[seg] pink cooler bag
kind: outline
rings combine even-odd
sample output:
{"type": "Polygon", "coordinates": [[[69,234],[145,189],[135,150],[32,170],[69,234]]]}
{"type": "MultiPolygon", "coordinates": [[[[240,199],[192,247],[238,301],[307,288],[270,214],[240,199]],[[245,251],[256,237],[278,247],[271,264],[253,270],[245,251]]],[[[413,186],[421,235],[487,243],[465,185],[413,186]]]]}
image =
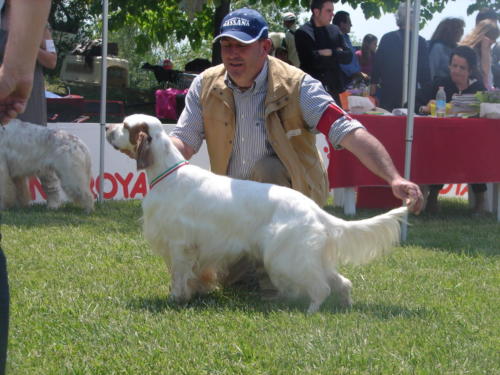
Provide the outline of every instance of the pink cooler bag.
{"type": "Polygon", "coordinates": [[[188,91],[187,89],[181,90],[179,89],[170,88],[163,90],[160,89],[155,92],[156,99],[156,104],[155,108],[156,112],[156,116],[161,119],[177,120],[179,115],[177,112],[177,106],[176,101],[177,95],[185,95],[188,91]]]}

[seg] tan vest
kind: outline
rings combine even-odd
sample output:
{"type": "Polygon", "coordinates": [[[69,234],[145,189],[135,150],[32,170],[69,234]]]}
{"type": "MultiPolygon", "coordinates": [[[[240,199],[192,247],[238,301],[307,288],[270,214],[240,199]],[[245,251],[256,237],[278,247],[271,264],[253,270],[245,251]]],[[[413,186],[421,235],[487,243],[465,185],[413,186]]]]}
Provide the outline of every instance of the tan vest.
{"type": "MultiPolygon", "coordinates": [[[[306,73],[272,57],[269,57],[268,86],[265,102],[265,122],[268,138],[275,152],[287,170],[291,179],[292,188],[301,192],[318,203],[321,207],[325,205],[328,193],[328,182],[327,173],[319,153],[316,147],[315,135],[308,130],[301,111],[299,99],[300,86],[306,73]]],[[[226,175],[232,150],[235,133],[235,107],[232,91],[224,82],[226,70],[223,65],[218,65],[203,72],[201,100],[205,134],[212,172],[219,174],[226,175]]]]}

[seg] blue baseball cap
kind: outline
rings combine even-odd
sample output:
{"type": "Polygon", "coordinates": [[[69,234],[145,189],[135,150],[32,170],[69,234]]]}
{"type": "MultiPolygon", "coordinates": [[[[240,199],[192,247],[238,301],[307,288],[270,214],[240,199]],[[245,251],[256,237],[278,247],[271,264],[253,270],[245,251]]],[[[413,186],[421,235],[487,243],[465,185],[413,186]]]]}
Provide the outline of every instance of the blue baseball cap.
{"type": "Polygon", "coordinates": [[[214,42],[223,37],[227,37],[235,39],[244,44],[250,44],[260,39],[264,39],[268,37],[268,27],[267,23],[260,13],[252,9],[242,8],[229,13],[224,17],[220,29],[220,34],[212,41],[214,42]]]}

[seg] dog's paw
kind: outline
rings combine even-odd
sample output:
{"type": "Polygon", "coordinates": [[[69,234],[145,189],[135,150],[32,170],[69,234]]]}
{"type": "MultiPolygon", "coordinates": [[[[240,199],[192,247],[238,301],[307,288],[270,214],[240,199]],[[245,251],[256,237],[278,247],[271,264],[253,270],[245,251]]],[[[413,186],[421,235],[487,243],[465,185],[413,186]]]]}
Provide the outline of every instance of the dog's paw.
{"type": "Polygon", "coordinates": [[[282,298],[282,297],[278,290],[274,289],[261,289],[259,293],[260,296],[263,301],[272,302],[272,301],[276,301],[282,298]]]}
{"type": "Polygon", "coordinates": [[[180,298],[178,296],[171,294],[167,297],[167,302],[173,304],[180,304],[181,302],[180,298]]]}
{"type": "Polygon", "coordinates": [[[58,200],[57,200],[48,200],[47,203],[47,208],[51,210],[56,210],[61,207],[62,201],[58,200]]]}
{"type": "Polygon", "coordinates": [[[342,308],[347,309],[351,308],[353,303],[352,299],[350,295],[346,295],[348,296],[340,296],[339,299],[339,306],[342,308]]]}
{"type": "Polygon", "coordinates": [[[170,293],[170,294],[167,299],[167,300],[169,303],[180,304],[186,304],[189,300],[190,298],[187,296],[183,294],[174,293],[170,293]]]}
{"type": "Polygon", "coordinates": [[[321,305],[321,303],[311,302],[311,303],[308,308],[307,313],[308,314],[310,315],[315,313],[318,312],[321,305]]]}

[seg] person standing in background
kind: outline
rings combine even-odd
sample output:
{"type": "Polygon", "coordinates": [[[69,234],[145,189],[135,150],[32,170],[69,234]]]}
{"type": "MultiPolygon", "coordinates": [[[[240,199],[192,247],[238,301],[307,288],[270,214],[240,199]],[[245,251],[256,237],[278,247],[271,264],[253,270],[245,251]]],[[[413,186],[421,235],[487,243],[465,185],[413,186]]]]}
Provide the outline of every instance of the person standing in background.
{"type": "MultiPolygon", "coordinates": [[[[269,31],[268,36],[272,43],[271,48],[270,55],[273,56],[277,57],[276,55],[277,51],[279,55],[281,53],[286,52],[284,47],[283,46],[285,38],[285,33],[283,32],[270,32],[269,31]]],[[[288,62],[288,58],[289,57],[285,56],[286,58],[282,61],[284,61],[288,62]]]]}
{"type": "MultiPolygon", "coordinates": [[[[493,86],[500,89],[500,43],[496,43],[495,47],[491,48],[491,56],[492,62],[491,67],[491,71],[493,79],[493,86]]],[[[475,23],[477,25],[482,21],[488,19],[498,25],[499,16],[496,11],[490,8],[482,8],[476,16],[475,23]]]]}
{"type": "MultiPolygon", "coordinates": [[[[395,16],[399,29],[385,34],[381,39],[376,53],[372,76],[370,93],[374,96],[377,91],[377,85],[380,85],[380,106],[386,110],[391,111],[395,108],[401,108],[403,99],[403,78],[403,69],[404,59],[403,55],[404,45],[404,39],[406,24],[406,3],[401,3],[395,16]]],[[[430,74],[428,50],[426,41],[423,37],[419,36],[418,41],[417,83],[417,88],[421,87],[426,83],[430,81],[430,74]]]]}
{"type": "Polygon", "coordinates": [[[483,83],[487,90],[492,90],[493,88],[492,62],[491,49],[500,34],[500,31],[497,25],[497,22],[490,19],[484,19],[478,23],[472,31],[464,37],[462,41],[458,44],[473,48],[478,57],[481,76],[483,83]]]}
{"type": "Polygon", "coordinates": [[[361,49],[355,52],[359,62],[361,70],[364,73],[370,78],[371,78],[374,61],[375,55],[377,49],[378,39],[375,35],[371,34],[366,34],[363,39],[361,49]]]}
{"type": "Polygon", "coordinates": [[[286,12],[288,13],[283,14],[283,24],[286,30],[285,33],[284,46],[287,51],[288,60],[293,66],[300,67],[300,61],[297,52],[295,42],[295,33],[297,28],[296,21],[297,20],[295,14],[291,12],[286,12]]]}
{"type": "MultiPolygon", "coordinates": [[[[18,116],[20,120],[43,126],[47,126],[47,103],[45,93],[45,81],[43,69],[46,68],[51,69],[55,68],[57,61],[57,56],[56,51],[49,27],[46,25],[44,31],[43,37],[39,45],[33,77],[33,87],[24,112],[18,116]]],[[[14,0],[6,0],[5,6],[2,10],[2,17],[1,30],[3,37],[0,43],[0,63],[3,59],[3,55],[6,39],[9,33],[12,25],[11,18],[11,7],[14,0]]],[[[54,171],[50,171],[39,176],[44,192],[49,196],[59,196],[59,183],[54,171]]]]}
{"type": "Polygon", "coordinates": [[[493,82],[495,87],[500,88],[500,42],[497,42],[495,46],[492,50],[492,68],[493,82]]]}
{"type": "MultiPolygon", "coordinates": [[[[34,68],[37,56],[37,49],[42,39],[43,29],[46,24],[51,2],[47,0],[26,0],[22,1],[14,1],[11,7],[11,34],[7,40],[4,59],[0,67],[0,122],[4,124],[24,111],[27,102],[31,92],[34,68]]],[[[6,258],[0,246],[0,375],[4,375],[6,367],[9,319],[9,290],[6,258]]],[[[4,1],[0,0],[0,10],[4,5],[4,1]]]]}
{"type": "MultiPolygon", "coordinates": [[[[45,86],[43,68],[54,69],[57,62],[57,56],[55,47],[49,27],[46,26],[44,32],[38,51],[33,79],[33,88],[25,109],[24,113],[18,116],[21,120],[39,125],[47,126],[47,107],[45,93],[45,86]]],[[[7,36],[11,27],[10,16],[10,11],[12,0],[7,0],[5,6],[2,11],[2,18],[1,29],[2,37],[0,41],[0,63],[3,59],[3,53],[5,49],[5,44],[7,36]]]]}
{"type": "MultiPolygon", "coordinates": [[[[33,86],[33,72],[36,61],[39,45],[42,38],[42,33],[46,23],[51,4],[51,0],[25,0],[21,1],[14,1],[11,7],[11,34],[8,39],[4,55],[4,60],[0,68],[0,122],[4,124],[24,111],[33,86]]],[[[0,9],[4,8],[4,0],[0,0],[0,9]]]]}
{"type": "Polygon", "coordinates": [[[297,30],[295,34],[295,41],[300,63],[300,68],[307,73],[321,82],[329,93],[334,99],[336,103],[340,103],[339,94],[345,90],[344,80],[340,65],[349,63],[352,59],[353,54],[346,44],[341,32],[336,25],[331,24],[334,13],[334,8],[333,1],[329,0],[312,0],[310,6],[312,14],[311,19],[297,30]]]}
{"type": "Polygon", "coordinates": [[[340,64],[340,67],[344,75],[344,84],[346,89],[354,80],[362,79],[366,79],[367,77],[361,70],[358,60],[355,54],[355,50],[350,39],[349,34],[351,32],[352,24],[349,13],[344,11],[339,11],[335,13],[333,18],[332,23],[338,27],[342,33],[347,47],[351,50],[353,55],[350,62],[346,64],[340,64]]]}
{"type": "Polygon", "coordinates": [[[476,16],[475,23],[476,27],[481,21],[488,19],[496,23],[497,22],[499,17],[495,10],[494,10],[490,8],[484,8],[480,10],[476,16]]]}
{"type": "Polygon", "coordinates": [[[453,18],[446,18],[441,21],[434,32],[429,42],[429,61],[430,65],[431,79],[438,77],[449,77],[449,63],[451,52],[458,44],[464,33],[465,22],[459,18],[453,18]]]}

